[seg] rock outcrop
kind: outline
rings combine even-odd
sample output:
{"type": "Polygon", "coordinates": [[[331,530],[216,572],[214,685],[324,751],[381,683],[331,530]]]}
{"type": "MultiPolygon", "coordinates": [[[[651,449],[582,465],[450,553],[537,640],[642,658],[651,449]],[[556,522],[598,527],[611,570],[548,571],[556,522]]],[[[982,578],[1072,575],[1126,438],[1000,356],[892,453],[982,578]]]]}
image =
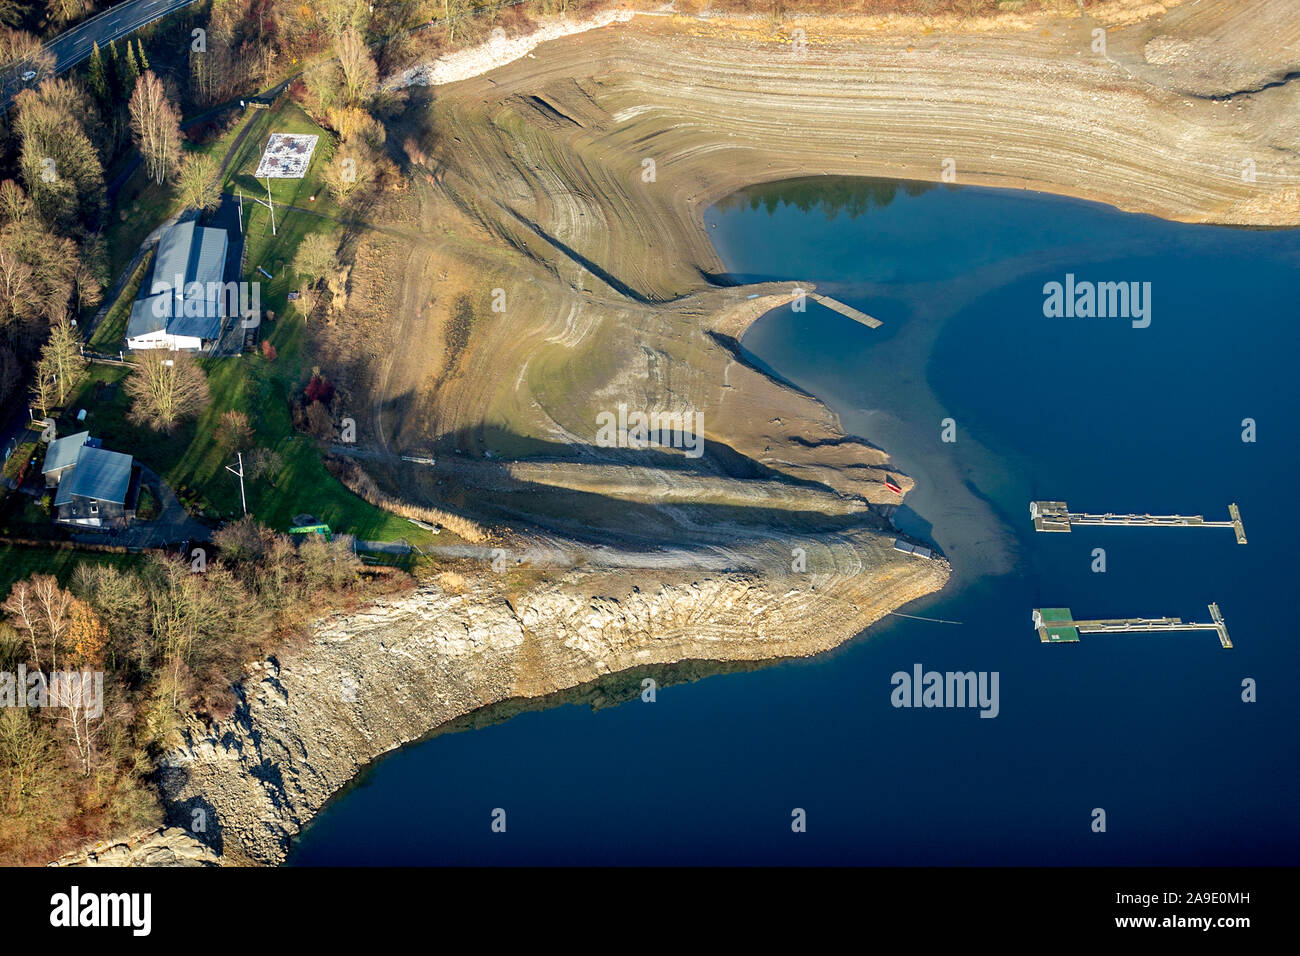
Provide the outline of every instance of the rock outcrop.
{"type": "Polygon", "coordinates": [[[403,598],[323,620],[301,651],[252,665],[234,716],[215,727],[190,726],[185,745],[167,756],[160,778],[172,821],[185,826],[197,815],[206,822],[205,838],[232,863],[276,864],[284,859],[293,838],[317,810],[374,758],[466,714],[505,701],[542,698],[627,669],[687,661],[757,661],[813,654],[834,647],[899,605],[942,587],[948,576],[947,563],[906,557],[893,550],[887,536],[861,531],[808,543],[806,572],[791,571],[787,548],[781,569],[699,573],[647,569],[566,572],[529,583],[532,571],[446,575],[403,598]]]}
{"type": "Polygon", "coordinates": [[[220,859],[212,849],[183,829],[175,826],[162,829],[146,830],[123,838],[102,842],[62,857],[49,865],[57,867],[111,866],[116,867],[200,867],[221,865],[220,859]]]}

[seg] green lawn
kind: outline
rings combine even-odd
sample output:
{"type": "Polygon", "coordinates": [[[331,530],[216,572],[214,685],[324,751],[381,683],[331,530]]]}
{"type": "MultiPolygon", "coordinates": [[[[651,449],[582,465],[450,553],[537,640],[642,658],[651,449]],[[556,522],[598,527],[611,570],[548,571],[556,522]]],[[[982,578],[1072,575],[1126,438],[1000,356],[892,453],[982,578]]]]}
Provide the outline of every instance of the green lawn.
{"type": "Polygon", "coordinates": [[[29,431],[21,434],[24,439],[15,448],[12,454],[3,464],[2,474],[4,478],[16,479],[19,470],[24,462],[36,455],[38,448],[38,443],[34,437],[28,440],[24,437],[36,434],[29,431]]]}
{"type": "Polygon", "coordinates": [[[124,347],[124,341],[133,303],[150,266],[154,253],[149,252],[124,286],[118,299],[111,307],[95,331],[89,343],[91,348],[100,352],[115,353],[124,347]]]}
{"type": "Polygon", "coordinates": [[[307,233],[331,226],[327,221],[280,208],[282,204],[313,210],[327,216],[338,216],[341,210],[324,185],[320,174],[333,157],[335,146],[334,135],[316,124],[286,95],[282,95],[273,108],[259,111],[249,120],[253,127],[226,170],[223,191],[232,193],[243,190],[247,257],[250,274],[259,265],[279,277],[282,265],[289,262],[298,244],[307,233]],[[302,179],[270,179],[271,199],[276,205],[276,234],[272,235],[269,212],[263,203],[267,197],[267,180],[252,176],[272,132],[315,134],[319,139],[306,173],[302,179]]]}
{"type": "Polygon", "coordinates": [[[136,567],[144,560],[145,555],[90,552],[77,550],[19,546],[0,541],[0,600],[4,599],[15,582],[33,574],[55,574],[62,584],[66,584],[79,563],[110,564],[124,570],[136,567]]]}
{"type": "Polygon", "coordinates": [[[142,163],[118,192],[104,235],[108,258],[110,282],[123,271],[151,231],[180,209],[171,183],[159,185],[148,178],[142,163]]]}
{"type": "MultiPolygon", "coordinates": [[[[59,433],[87,428],[110,449],[129,453],[160,474],[175,491],[192,490],[196,504],[214,518],[238,517],[240,510],[239,480],[225,468],[236,463],[214,440],[220,416],[230,409],[246,413],[254,429],[254,446],[276,451],[284,465],[277,475],[246,481],[248,509],[265,525],[285,531],[297,514],[311,514],[337,531],[372,540],[406,539],[419,545],[436,539],[435,535],[361,500],[326,471],[314,442],[292,428],[290,402],[310,375],[305,353],[306,323],[296,312],[286,314],[287,294],[299,284],[288,268],[300,242],[312,232],[337,232],[338,224],[303,212],[276,208],[277,234],[271,234],[269,209],[250,200],[265,191],[265,183],[251,177],[271,132],[315,133],[321,137],[304,180],[272,180],[273,199],[334,215],[339,210],[320,182],[320,171],[331,157],[335,140],[284,95],[271,110],[249,110],[250,132],[226,171],[223,190],[243,189],[247,279],[261,282],[261,303],[278,317],[261,331],[279,353],[273,362],[258,352],[231,359],[203,359],[213,401],[197,420],[186,423],[168,435],[130,424],[126,416],[130,404],[122,384],[130,370],[98,364],[68,405],[59,433]],[[87,421],[78,427],[71,419],[79,408],[88,409],[87,421]],[[99,383],[118,386],[111,394],[95,391],[99,383]],[[257,270],[259,265],[273,276],[269,280],[257,270]]],[[[97,342],[116,334],[111,325],[125,326],[125,318],[110,311],[97,342]]],[[[156,203],[146,234],[171,212],[156,203]]],[[[222,156],[236,130],[232,130],[219,148],[222,156]]],[[[122,297],[129,315],[129,287],[122,297]]]]}
{"type": "MultiPolygon", "coordinates": [[[[105,234],[106,245],[108,250],[110,276],[116,277],[127,265],[141,244],[153,229],[180,210],[180,203],[170,182],[160,185],[148,178],[145,168],[142,163],[117,192],[105,234]]],[[[257,121],[270,111],[248,110],[248,115],[233,124],[230,129],[210,143],[200,146],[184,146],[184,152],[209,153],[221,161],[239,133],[248,123],[257,121]]],[[[136,157],[135,150],[129,150],[122,158],[119,165],[133,161],[136,157]]],[[[111,179],[114,171],[108,171],[105,179],[111,179]]],[[[263,146],[267,137],[261,136],[263,146]]]]}
{"type": "Polygon", "coordinates": [[[290,401],[305,379],[301,358],[305,328],[302,319],[294,317],[277,320],[268,336],[280,354],[274,363],[255,353],[232,359],[203,359],[213,400],[197,421],[187,422],[169,435],[131,424],[126,416],[130,403],[122,384],[129,370],[98,364],[68,407],[66,422],[61,422],[60,434],[86,427],[110,449],[127,452],[162,475],[174,490],[192,489],[211,517],[228,518],[240,515],[239,480],[224,467],[235,464],[235,455],[225,453],[213,438],[222,412],[233,409],[245,412],[254,428],[254,447],[271,448],[282,458],[282,470],[266,478],[245,480],[249,510],[265,525],[281,530],[289,528],[295,515],[308,512],[338,531],[373,540],[405,539],[418,543],[433,540],[435,536],[358,498],[326,471],[313,440],[292,430],[290,401]],[[113,394],[95,398],[96,382],[118,384],[113,394]],[[80,407],[88,410],[86,422],[78,427],[71,418],[80,407]]]}

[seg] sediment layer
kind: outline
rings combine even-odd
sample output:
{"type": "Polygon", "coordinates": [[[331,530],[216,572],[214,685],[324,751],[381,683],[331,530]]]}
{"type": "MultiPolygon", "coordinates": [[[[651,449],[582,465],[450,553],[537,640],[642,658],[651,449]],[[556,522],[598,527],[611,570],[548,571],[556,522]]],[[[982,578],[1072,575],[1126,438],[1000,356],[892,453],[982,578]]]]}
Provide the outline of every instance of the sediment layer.
{"type": "Polygon", "coordinates": [[[370,760],[462,715],[502,701],[546,696],[630,668],[689,660],[755,661],[806,655],[832,648],[844,638],[845,622],[869,623],[903,603],[943,586],[947,565],[899,555],[877,534],[847,534],[804,541],[807,572],[792,570],[791,552],[800,538],[771,543],[769,554],[748,554],[753,569],[698,573],[687,570],[570,571],[539,584],[525,584],[508,572],[497,580],[452,577],[429,583],[405,599],[330,618],[317,626],[310,644],[284,660],[254,666],[235,716],[214,729],[192,728],[185,746],[170,754],[161,775],[173,820],[183,826],[201,810],[209,840],[232,863],[274,864],[284,859],[292,839],[327,799],[356,775],[370,760]],[[778,552],[786,573],[770,571],[778,552]]]}

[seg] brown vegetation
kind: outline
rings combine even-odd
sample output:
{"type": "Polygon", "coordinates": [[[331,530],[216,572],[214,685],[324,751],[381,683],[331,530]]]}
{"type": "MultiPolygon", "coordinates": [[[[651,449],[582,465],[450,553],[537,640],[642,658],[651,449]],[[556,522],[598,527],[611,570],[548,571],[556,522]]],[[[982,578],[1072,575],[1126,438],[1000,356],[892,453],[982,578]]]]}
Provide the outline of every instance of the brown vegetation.
{"type": "Polygon", "coordinates": [[[346,536],[329,541],[316,535],[298,544],[245,518],[218,531],[213,539],[218,551],[200,565],[154,554],[137,575],[103,565],[81,564],[66,589],[48,574],[18,582],[0,609],[0,673],[13,673],[20,664],[43,673],[72,669],[103,672],[104,697],[101,717],[84,707],[0,707],[0,864],[45,863],[78,844],[124,830],[156,825],[161,817],[150,778],[156,758],[173,742],[178,729],[191,711],[212,718],[228,716],[237,701],[231,689],[246,662],[282,644],[301,628],[306,614],[343,607],[409,586],[406,575],[363,570],[346,536]]]}
{"type": "Polygon", "coordinates": [[[414,519],[441,526],[467,541],[478,543],[487,540],[488,536],[484,528],[474,521],[443,509],[415,505],[397,499],[381,491],[370,476],[353,461],[336,456],[330,456],[325,463],[330,472],[352,491],[371,504],[402,517],[414,519]]]}
{"type": "Polygon", "coordinates": [[[189,352],[152,349],[137,351],[135,365],[125,384],[125,392],[133,400],[129,416],[134,423],[162,432],[172,431],[181,421],[197,416],[210,401],[209,387],[203,369],[189,352]]]}

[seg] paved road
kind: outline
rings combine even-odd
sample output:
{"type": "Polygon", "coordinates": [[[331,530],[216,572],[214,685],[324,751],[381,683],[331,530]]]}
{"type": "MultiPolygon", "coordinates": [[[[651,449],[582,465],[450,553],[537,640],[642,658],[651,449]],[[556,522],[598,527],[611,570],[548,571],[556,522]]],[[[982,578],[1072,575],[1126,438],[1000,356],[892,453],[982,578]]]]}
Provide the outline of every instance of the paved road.
{"type": "MultiPolygon", "coordinates": [[[[190,5],[196,0],[126,0],[68,30],[45,45],[45,49],[54,56],[54,73],[61,73],[88,58],[96,42],[102,49],[108,42],[125,36],[145,25],[174,11],[190,5]]],[[[16,94],[27,85],[21,79],[21,74],[29,67],[19,66],[6,71],[0,82],[0,108],[7,108],[16,94]]]]}

